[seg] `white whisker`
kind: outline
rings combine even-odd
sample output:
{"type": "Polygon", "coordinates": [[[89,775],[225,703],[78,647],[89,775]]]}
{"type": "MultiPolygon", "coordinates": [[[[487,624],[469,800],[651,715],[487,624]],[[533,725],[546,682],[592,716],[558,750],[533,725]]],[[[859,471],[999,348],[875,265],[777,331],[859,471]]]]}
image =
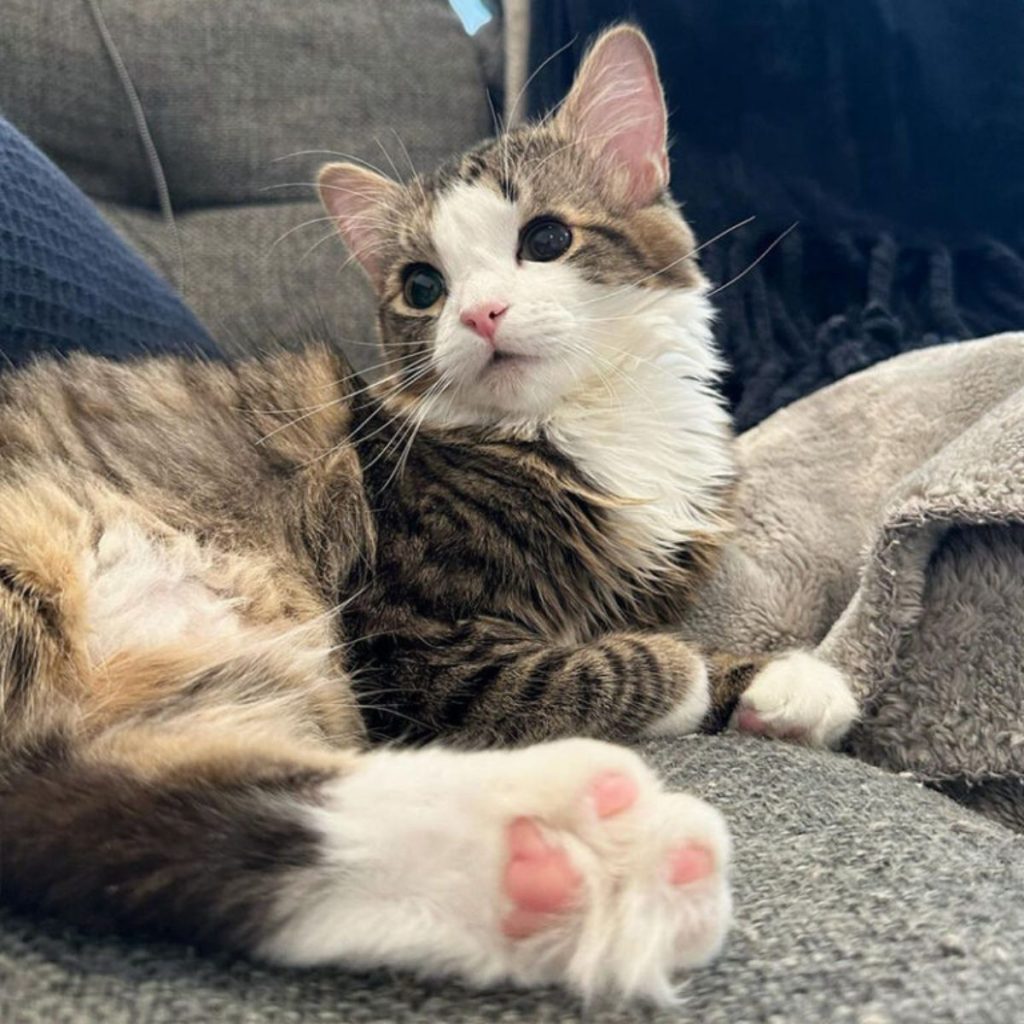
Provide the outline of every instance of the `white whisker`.
{"type": "Polygon", "coordinates": [[[712,244],[731,233],[745,226],[756,219],[756,215],[752,215],[735,223],[659,269],[646,275],[611,293],[593,298],[579,305],[584,306],[597,302],[607,301],[622,294],[630,289],[656,277],[682,262],[693,257],[712,244]]]}
{"type": "Polygon", "coordinates": [[[771,242],[759,256],[742,271],[723,284],[718,286],[708,293],[709,298],[719,293],[738,281],[757,266],[761,261],[797,227],[798,222],[794,222],[779,235],[775,240],[771,242]]]}

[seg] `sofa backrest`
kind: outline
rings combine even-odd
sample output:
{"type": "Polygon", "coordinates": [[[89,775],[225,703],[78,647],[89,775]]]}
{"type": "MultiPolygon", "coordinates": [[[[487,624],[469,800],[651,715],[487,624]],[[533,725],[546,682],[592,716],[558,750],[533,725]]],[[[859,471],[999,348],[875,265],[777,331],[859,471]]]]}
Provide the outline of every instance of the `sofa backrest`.
{"type": "MultiPolygon", "coordinates": [[[[445,0],[98,0],[102,15],[141,100],[176,209],[311,195],[310,190],[267,189],[282,182],[310,181],[313,169],[330,154],[290,155],[316,149],[348,153],[391,170],[390,157],[404,176],[410,172],[404,149],[417,169],[425,169],[490,132],[491,121],[476,49],[445,0]]],[[[87,192],[95,197],[145,209],[157,206],[155,186],[124,89],[102,40],[89,0],[4,0],[0,26],[0,111],[42,147],[87,192]]]]}

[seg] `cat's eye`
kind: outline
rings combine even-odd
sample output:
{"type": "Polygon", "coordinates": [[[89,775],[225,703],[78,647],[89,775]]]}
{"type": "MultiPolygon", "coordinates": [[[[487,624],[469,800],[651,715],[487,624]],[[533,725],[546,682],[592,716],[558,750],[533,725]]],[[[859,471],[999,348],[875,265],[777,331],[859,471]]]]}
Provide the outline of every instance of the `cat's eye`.
{"type": "Polygon", "coordinates": [[[403,294],[406,304],[415,309],[427,309],[434,305],[445,292],[444,278],[438,270],[428,264],[420,263],[409,266],[404,273],[403,294]]]}
{"type": "Polygon", "coordinates": [[[568,226],[555,218],[542,218],[529,223],[522,233],[519,254],[521,259],[539,262],[547,262],[557,259],[567,251],[572,242],[572,233],[568,226]]]}

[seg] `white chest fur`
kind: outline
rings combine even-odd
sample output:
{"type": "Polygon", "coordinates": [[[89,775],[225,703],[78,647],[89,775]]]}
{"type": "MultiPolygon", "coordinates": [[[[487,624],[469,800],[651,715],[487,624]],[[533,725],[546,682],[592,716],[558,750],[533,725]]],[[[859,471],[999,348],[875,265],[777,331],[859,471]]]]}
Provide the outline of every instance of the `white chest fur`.
{"type": "Polygon", "coordinates": [[[622,339],[616,351],[621,355],[596,385],[590,386],[560,409],[547,426],[548,437],[603,489],[624,501],[613,513],[625,548],[632,552],[637,572],[655,572],[670,552],[687,541],[720,533],[725,525],[719,511],[719,493],[733,473],[729,419],[714,388],[721,366],[710,337],[710,312],[705,299],[690,292],[659,305],[659,313],[646,315],[637,327],[646,337],[622,339]]]}

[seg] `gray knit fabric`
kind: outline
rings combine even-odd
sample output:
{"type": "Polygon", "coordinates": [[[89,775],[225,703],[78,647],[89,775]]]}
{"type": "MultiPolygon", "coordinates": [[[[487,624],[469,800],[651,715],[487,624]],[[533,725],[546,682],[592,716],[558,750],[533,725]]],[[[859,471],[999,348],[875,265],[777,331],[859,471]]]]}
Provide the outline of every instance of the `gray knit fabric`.
{"type": "MultiPolygon", "coordinates": [[[[259,3],[252,0],[218,0],[214,3],[174,0],[98,0],[101,11],[142,103],[177,209],[241,202],[267,202],[287,193],[266,187],[286,182],[309,182],[311,170],[328,154],[292,155],[315,149],[341,151],[405,175],[411,170],[401,143],[418,169],[429,167],[489,132],[491,124],[478,54],[445,0],[346,0],[304,0],[300,3],[259,3]]],[[[3,0],[1,45],[0,108],[90,195],[142,207],[156,208],[153,182],[126,99],[85,0],[3,0]]]]}
{"type": "MultiPolygon", "coordinates": [[[[381,361],[375,335],[375,301],[362,271],[353,263],[342,269],[347,257],[343,244],[323,218],[323,211],[318,202],[287,202],[270,204],[243,204],[190,211],[177,215],[178,229],[188,261],[184,292],[190,306],[228,354],[240,354],[271,346],[298,347],[313,337],[340,345],[356,368],[363,368],[381,361]]],[[[169,246],[166,227],[157,214],[101,202],[100,209],[115,228],[170,280],[175,278],[174,248],[169,246]]]]}
{"type": "Polygon", "coordinates": [[[662,742],[646,747],[651,759],[675,785],[692,789],[724,809],[734,833],[737,921],[726,950],[717,963],[688,977],[678,1009],[649,1014],[632,1007],[598,1010],[584,1016],[571,999],[552,992],[471,994],[456,985],[420,983],[406,976],[352,976],[337,970],[302,972],[257,968],[243,962],[205,959],[181,949],[127,944],[0,917],[0,1020],[7,1024],[423,1024],[429,1022],[526,1024],[586,1020],[601,1024],[649,1021],[699,1024],[771,1022],[931,1024],[1021,1021],[1024,1010],[1024,838],[920,786],[845,757],[768,742],[724,736],[662,742]]]}
{"type": "Polygon", "coordinates": [[[686,632],[713,646],[742,651],[808,645],[847,672],[867,706],[864,721],[852,738],[852,749],[866,759],[934,782],[1018,826],[1024,824],[1024,506],[1024,334],[1007,334],[900,356],[797,402],[739,439],[741,526],[717,577],[696,604],[686,632]]]}

